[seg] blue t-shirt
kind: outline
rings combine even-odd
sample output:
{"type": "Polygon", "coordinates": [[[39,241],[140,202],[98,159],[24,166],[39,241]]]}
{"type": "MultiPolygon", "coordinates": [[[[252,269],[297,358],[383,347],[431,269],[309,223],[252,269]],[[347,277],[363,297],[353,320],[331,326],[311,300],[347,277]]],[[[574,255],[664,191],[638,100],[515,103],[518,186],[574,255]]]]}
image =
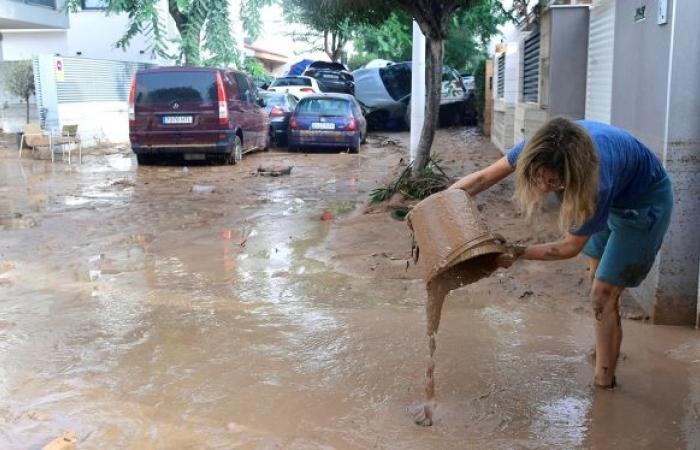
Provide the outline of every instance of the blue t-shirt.
{"type": "MultiPolygon", "coordinates": [[[[571,232],[576,235],[588,236],[605,229],[610,208],[631,209],[637,205],[639,200],[653,184],[665,178],[666,173],[657,157],[645,146],[626,131],[603,123],[583,120],[575,122],[588,131],[596,147],[600,161],[598,193],[595,215],[587,221],[577,230],[571,232]]],[[[515,168],[517,160],[525,145],[524,140],[509,151],[506,157],[511,166],[515,168]]]]}

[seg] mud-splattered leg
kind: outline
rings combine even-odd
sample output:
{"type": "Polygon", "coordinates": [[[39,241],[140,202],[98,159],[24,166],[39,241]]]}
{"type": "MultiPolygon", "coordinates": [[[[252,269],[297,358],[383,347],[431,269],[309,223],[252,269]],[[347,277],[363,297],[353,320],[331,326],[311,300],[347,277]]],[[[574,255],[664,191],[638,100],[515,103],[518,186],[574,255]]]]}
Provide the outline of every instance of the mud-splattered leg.
{"type": "Polygon", "coordinates": [[[596,336],[596,360],[594,381],[597,386],[606,387],[612,387],[614,383],[615,371],[622,338],[621,322],[619,311],[619,297],[624,288],[607,283],[595,278],[591,293],[593,306],[596,336]]]}

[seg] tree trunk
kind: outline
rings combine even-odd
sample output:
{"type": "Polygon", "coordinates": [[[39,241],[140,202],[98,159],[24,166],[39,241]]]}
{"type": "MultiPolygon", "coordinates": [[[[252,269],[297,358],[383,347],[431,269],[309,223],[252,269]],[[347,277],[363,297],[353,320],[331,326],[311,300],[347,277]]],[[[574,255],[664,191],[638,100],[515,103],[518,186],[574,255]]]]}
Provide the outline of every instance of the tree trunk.
{"type": "Polygon", "coordinates": [[[30,120],[30,111],[29,100],[29,96],[27,96],[25,97],[26,107],[26,123],[29,124],[30,120]]]}
{"type": "Polygon", "coordinates": [[[201,25],[192,23],[192,19],[180,11],[175,0],[169,0],[169,11],[183,42],[181,48],[183,53],[185,65],[199,65],[200,61],[200,53],[201,25]],[[189,31],[194,39],[187,39],[186,36],[189,31]]]}
{"type": "Polygon", "coordinates": [[[443,67],[444,39],[435,39],[426,37],[426,101],[425,106],[424,121],[412,170],[412,176],[416,178],[426,166],[429,160],[431,147],[433,142],[438,122],[441,97],[443,67]]]}

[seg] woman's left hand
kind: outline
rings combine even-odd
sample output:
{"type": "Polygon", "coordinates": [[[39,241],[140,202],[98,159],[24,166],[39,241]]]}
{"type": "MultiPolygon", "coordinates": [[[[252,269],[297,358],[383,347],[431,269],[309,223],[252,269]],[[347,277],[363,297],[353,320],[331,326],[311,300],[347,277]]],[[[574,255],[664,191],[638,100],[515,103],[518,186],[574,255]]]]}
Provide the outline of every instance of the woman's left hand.
{"type": "Polygon", "coordinates": [[[526,246],[512,244],[508,244],[506,247],[506,251],[497,257],[497,263],[499,267],[504,268],[508,268],[512,266],[514,262],[518,259],[524,254],[526,250],[526,246]]]}

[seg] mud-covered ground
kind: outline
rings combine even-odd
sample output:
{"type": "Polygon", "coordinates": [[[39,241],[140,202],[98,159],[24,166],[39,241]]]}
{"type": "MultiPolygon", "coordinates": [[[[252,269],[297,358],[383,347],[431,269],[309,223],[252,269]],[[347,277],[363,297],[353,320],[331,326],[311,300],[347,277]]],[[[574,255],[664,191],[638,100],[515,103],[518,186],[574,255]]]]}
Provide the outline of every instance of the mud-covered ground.
{"type": "MultiPolygon", "coordinates": [[[[406,154],[406,133],[390,135],[399,145],[381,145],[385,138],[374,136],[358,155],[331,153],[293,154],[277,151],[250,155],[238,166],[138,166],[126,147],[91,149],[81,165],[26,158],[18,161],[12,148],[0,148],[0,448],[39,448],[65,430],[76,430],[79,449],[320,448],[670,449],[700,449],[700,340],[695,329],[653,326],[637,320],[624,320],[623,356],[616,391],[598,391],[591,386],[593,331],[587,297],[589,282],[583,258],[557,263],[523,262],[449,295],[438,339],[436,380],[438,407],[433,428],[414,426],[410,411],[422,402],[426,349],[423,286],[413,265],[407,268],[411,242],[406,225],[382,210],[364,214],[368,192],[388,180],[406,154]],[[255,176],[257,167],[293,165],[291,176],[255,176]]],[[[524,222],[511,200],[513,184],[506,182],[476,198],[490,227],[510,239],[529,243],[558,237],[552,210],[534,223],[524,222]]],[[[488,142],[466,129],[440,130],[434,146],[450,176],[486,166],[501,155],[488,142]]]]}

